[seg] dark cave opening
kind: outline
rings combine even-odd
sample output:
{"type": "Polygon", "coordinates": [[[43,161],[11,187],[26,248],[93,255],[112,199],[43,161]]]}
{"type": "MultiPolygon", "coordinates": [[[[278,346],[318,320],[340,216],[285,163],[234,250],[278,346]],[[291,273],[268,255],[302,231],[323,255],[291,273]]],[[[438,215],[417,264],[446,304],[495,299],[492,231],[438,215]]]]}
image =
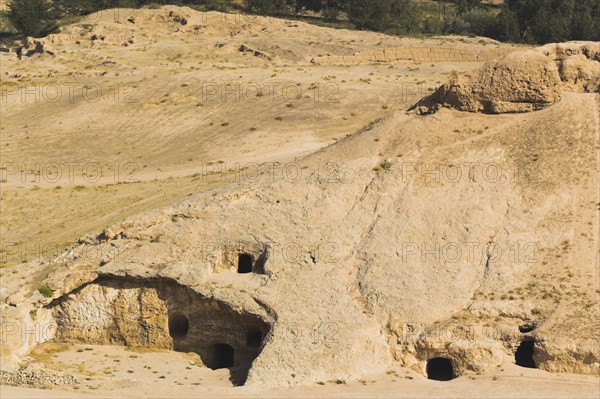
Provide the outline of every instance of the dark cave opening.
{"type": "Polygon", "coordinates": [[[426,367],[427,376],[429,380],[444,381],[448,381],[454,379],[454,372],[452,364],[450,359],[438,357],[428,360],[426,367]]]}
{"type": "Polygon", "coordinates": [[[240,254],[238,258],[238,273],[243,274],[251,273],[253,270],[253,260],[251,255],[247,254],[240,254]]]}
{"type": "Polygon", "coordinates": [[[183,339],[187,336],[189,329],[189,321],[187,317],[182,313],[177,312],[169,315],[168,326],[170,336],[174,339],[183,339]]]}
{"type": "Polygon", "coordinates": [[[534,352],[534,344],[535,344],[533,340],[523,340],[520,344],[515,352],[515,363],[521,367],[532,368],[537,368],[537,367],[533,358],[534,352]]]}
{"type": "Polygon", "coordinates": [[[228,344],[220,343],[211,346],[203,360],[206,366],[214,370],[219,369],[226,368],[230,368],[234,366],[234,348],[228,344]]]}

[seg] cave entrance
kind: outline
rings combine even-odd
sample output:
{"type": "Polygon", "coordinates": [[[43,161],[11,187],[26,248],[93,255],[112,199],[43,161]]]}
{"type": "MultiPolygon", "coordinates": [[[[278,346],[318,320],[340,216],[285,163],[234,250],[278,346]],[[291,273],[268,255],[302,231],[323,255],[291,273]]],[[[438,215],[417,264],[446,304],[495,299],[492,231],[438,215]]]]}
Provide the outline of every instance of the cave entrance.
{"type": "Polygon", "coordinates": [[[448,381],[454,379],[454,372],[452,364],[450,359],[438,357],[437,358],[433,358],[427,361],[426,370],[427,375],[428,379],[432,380],[443,381],[448,381]]]}
{"type": "Polygon", "coordinates": [[[515,352],[515,363],[520,366],[528,368],[537,368],[537,367],[533,358],[534,352],[534,340],[523,340],[520,344],[515,352]]]}
{"type": "Polygon", "coordinates": [[[210,347],[206,356],[204,360],[206,366],[214,370],[219,369],[226,368],[230,368],[234,366],[234,348],[228,344],[220,343],[219,344],[215,344],[210,347]]]}
{"type": "Polygon", "coordinates": [[[187,336],[189,328],[189,321],[187,317],[182,313],[177,312],[169,315],[168,325],[169,331],[170,336],[174,339],[180,340],[185,338],[187,336]]]}
{"type": "MultiPolygon", "coordinates": [[[[233,385],[243,385],[254,361],[262,352],[265,340],[272,328],[271,319],[248,311],[234,310],[228,303],[201,295],[191,288],[168,279],[157,278],[145,279],[102,277],[62,297],[52,305],[53,315],[57,324],[55,338],[58,342],[111,345],[121,345],[154,349],[164,349],[187,353],[192,352],[198,354],[204,364],[213,369],[228,368],[233,385]],[[98,320],[89,318],[91,312],[81,312],[82,306],[88,306],[111,322],[100,328],[90,330],[89,326],[98,320]]],[[[257,259],[254,272],[259,264],[257,259]]]]}
{"type": "Polygon", "coordinates": [[[247,254],[240,254],[238,257],[238,273],[243,274],[251,273],[253,270],[253,259],[251,255],[247,254]]]}

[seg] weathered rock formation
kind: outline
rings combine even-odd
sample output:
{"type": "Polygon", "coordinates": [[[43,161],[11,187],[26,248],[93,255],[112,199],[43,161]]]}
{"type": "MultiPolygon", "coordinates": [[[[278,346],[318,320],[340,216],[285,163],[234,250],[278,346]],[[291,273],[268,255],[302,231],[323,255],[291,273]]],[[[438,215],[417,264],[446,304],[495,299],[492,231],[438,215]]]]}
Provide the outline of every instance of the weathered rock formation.
{"type": "Polygon", "coordinates": [[[167,280],[144,280],[105,278],[86,285],[64,296],[52,307],[57,325],[55,339],[60,342],[75,342],[105,345],[109,344],[158,349],[170,349],[183,352],[193,352],[198,354],[206,366],[213,368],[233,367],[236,371],[235,381],[240,384],[245,382],[248,371],[253,361],[259,354],[270,331],[272,320],[263,309],[256,307],[255,314],[233,309],[230,305],[211,298],[205,298],[191,289],[167,280]]]}
{"type": "Polygon", "coordinates": [[[514,52],[498,60],[489,63],[470,75],[459,76],[444,84],[435,92],[415,105],[411,110],[419,114],[426,114],[434,112],[444,107],[470,112],[481,112],[494,114],[535,111],[546,107],[560,100],[562,91],[597,92],[600,79],[600,63],[597,58],[596,43],[569,43],[562,45],[550,45],[534,50],[514,52]]]}
{"type": "Polygon", "coordinates": [[[600,43],[596,42],[568,42],[570,43],[550,44],[546,45],[536,50],[552,59],[558,65],[560,76],[566,90],[577,92],[585,92],[589,93],[600,92],[600,43]]]}

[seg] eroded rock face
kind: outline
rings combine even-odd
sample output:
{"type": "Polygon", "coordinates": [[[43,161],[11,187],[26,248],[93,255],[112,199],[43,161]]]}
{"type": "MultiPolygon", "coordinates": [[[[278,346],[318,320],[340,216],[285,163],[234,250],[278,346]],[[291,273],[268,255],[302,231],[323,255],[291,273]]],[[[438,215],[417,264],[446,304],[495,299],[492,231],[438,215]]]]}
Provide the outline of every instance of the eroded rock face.
{"type": "Polygon", "coordinates": [[[577,92],[592,93],[599,92],[600,88],[600,43],[596,42],[567,42],[569,43],[548,44],[535,50],[552,59],[558,66],[561,79],[566,90],[577,92]]]}
{"type": "Polygon", "coordinates": [[[443,107],[456,109],[460,111],[489,113],[493,114],[527,112],[539,110],[559,101],[564,91],[586,92],[590,93],[598,91],[600,79],[600,62],[598,62],[598,44],[584,43],[552,44],[532,50],[513,52],[495,61],[488,63],[471,75],[459,76],[441,86],[438,90],[415,105],[411,110],[418,114],[427,114],[435,112],[443,107]]]}
{"type": "Polygon", "coordinates": [[[270,323],[259,316],[233,309],[225,303],[204,297],[188,288],[166,280],[133,280],[125,278],[105,278],[92,283],[62,297],[52,307],[57,326],[54,339],[60,342],[72,342],[105,345],[119,345],[197,353],[207,366],[213,368],[234,367],[240,370],[236,377],[238,383],[244,383],[252,362],[260,353],[271,328],[270,323]]]}
{"type": "MultiPolygon", "coordinates": [[[[595,142],[600,121],[596,94],[567,93],[555,106],[530,114],[485,116],[444,112],[425,118],[399,113],[298,162],[298,170],[311,171],[300,178],[244,181],[193,196],[181,202],[132,217],[80,242],[77,253],[105,253],[101,259],[59,257],[52,263],[27,265],[40,279],[34,284],[4,280],[2,317],[22,321],[31,330],[36,323],[55,324],[45,339],[136,345],[195,352],[211,365],[210,345],[227,344],[237,353],[253,357],[247,383],[282,386],[334,379],[352,380],[386,370],[396,362],[424,373],[431,358],[449,358],[456,374],[486,370],[515,360],[515,352],[524,338],[535,342],[532,360],[540,369],[597,374],[600,370],[597,333],[598,317],[593,304],[596,299],[597,195],[597,158],[595,142]],[[315,165],[324,166],[333,161],[335,174],[314,175],[315,165]],[[54,290],[51,298],[44,298],[36,291],[42,281],[54,290]],[[177,314],[187,317],[188,335],[168,327],[186,325],[177,314]],[[242,254],[250,265],[247,273],[238,270],[242,254]],[[254,348],[259,331],[265,334],[261,349],[254,348]],[[469,130],[474,122],[490,127],[479,132],[469,130]],[[32,304],[41,304],[35,321],[31,320],[32,304]],[[246,327],[235,332],[222,328],[236,323],[246,327]],[[533,324],[536,329],[522,334],[520,325],[533,324]],[[390,159],[386,169],[375,167],[390,159]],[[156,283],[162,279],[174,284],[156,283]]],[[[2,366],[18,364],[36,342],[8,333],[2,348],[2,366]]]]}
{"type": "Polygon", "coordinates": [[[493,113],[527,112],[541,109],[559,100],[561,91],[561,81],[557,66],[551,59],[535,51],[524,51],[511,53],[497,61],[488,63],[473,75],[469,76],[461,76],[443,85],[433,94],[420,103],[416,105],[416,111],[421,114],[434,112],[441,107],[453,108],[461,111],[493,113]]]}
{"type": "Polygon", "coordinates": [[[78,342],[105,345],[111,344],[162,349],[171,349],[173,344],[168,329],[168,311],[166,303],[159,298],[157,290],[150,288],[119,288],[111,284],[91,284],[83,287],[75,293],[69,294],[54,309],[54,316],[57,323],[56,339],[61,342],[78,342]]]}

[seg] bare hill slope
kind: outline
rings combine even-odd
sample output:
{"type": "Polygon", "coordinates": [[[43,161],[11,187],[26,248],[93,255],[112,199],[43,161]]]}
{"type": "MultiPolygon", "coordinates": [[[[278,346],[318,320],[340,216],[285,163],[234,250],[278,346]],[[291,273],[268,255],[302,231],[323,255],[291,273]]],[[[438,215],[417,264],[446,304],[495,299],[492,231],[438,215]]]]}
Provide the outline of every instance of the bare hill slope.
{"type": "Polygon", "coordinates": [[[423,374],[432,359],[443,358],[451,365],[452,376],[489,370],[515,361],[515,353],[531,344],[533,365],[547,371],[598,374],[600,370],[598,250],[598,169],[599,95],[563,91],[560,100],[540,111],[516,114],[487,115],[446,109],[425,117],[397,111],[361,130],[292,163],[281,162],[259,175],[200,193],[168,206],[138,214],[87,237],[51,262],[32,262],[3,276],[2,299],[3,317],[43,328],[43,334],[10,334],[2,348],[3,367],[16,366],[37,343],[54,339],[62,342],[154,348],[198,353],[201,362],[212,368],[231,367],[232,382],[279,387],[328,380],[355,380],[402,365],[423,374]]]}

